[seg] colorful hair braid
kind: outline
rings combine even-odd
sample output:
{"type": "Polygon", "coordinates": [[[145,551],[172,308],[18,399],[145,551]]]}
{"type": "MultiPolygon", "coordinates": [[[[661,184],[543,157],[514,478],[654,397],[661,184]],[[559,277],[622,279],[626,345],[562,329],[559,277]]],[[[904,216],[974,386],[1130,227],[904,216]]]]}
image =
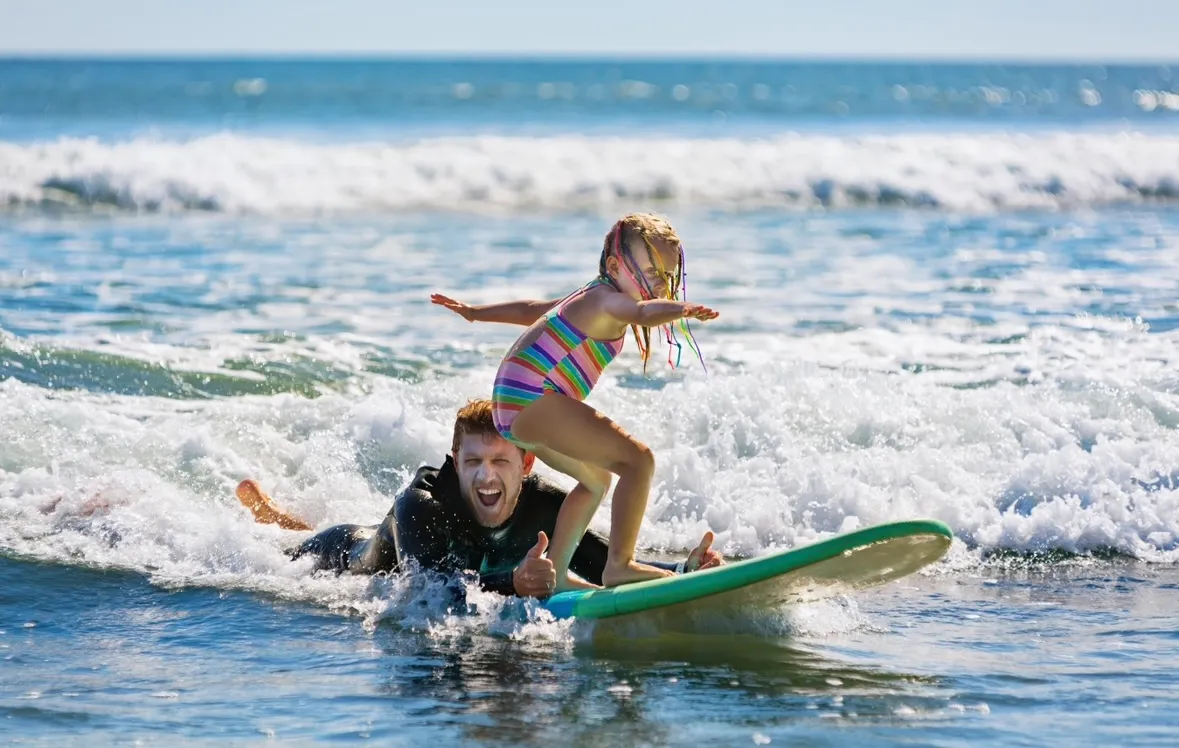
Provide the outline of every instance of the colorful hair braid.
{"type": "MultiPolygon", "coordinates": [[[[656,298],[653,290],[635,261],[629,247],[622,241],[625,228],[623,221],[618,221],[611,230],[601,257],[599,269],[600,277],[617,290],[622,290],[618,283],[609,275],[607,264],[611,254],[618,256],[623,270],[639,289],[645,301],[656,298]]],[[[686,300],[686,265],[682,243],[679,249],[675,274],[668,273],[664,268],[658,254],[644,234],[643,239],[650,259],[667,281],[667,300],[686,300]]],[[[681,360],[682,347],[671,324],[665,324],[660,327],[669,346],[668,363],[673,368],[678,368],[681,360]],[[676,349],[675,362],[671,361],[671,347],[676,349]]],[[[649,327],[642,327],[641,338],[639,325],[631,325],[632,329],[646,373],[651,348],[649,327]]],[[[697,355],[706,373],[707,368],[690,328],[687,318],[682,318],[677,321],[690,347],[697,355]]]]}

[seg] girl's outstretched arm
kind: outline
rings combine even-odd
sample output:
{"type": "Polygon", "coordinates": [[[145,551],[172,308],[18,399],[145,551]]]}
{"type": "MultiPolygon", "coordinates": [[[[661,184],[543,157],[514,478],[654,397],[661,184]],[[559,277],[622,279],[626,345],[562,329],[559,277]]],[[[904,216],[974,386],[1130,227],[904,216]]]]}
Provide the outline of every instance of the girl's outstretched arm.
{"type": "Polygon", "coordinates": [[[448,308],[470,322],[496,322],[526,326],[530,325],[557,304],[561,300],[525,300],[483,305],[470,305],[440,294],[431,294],[431,303],[448,308]]]}
{"type": "Polygon", "coordinates": [[[600,310],[612,316],[622,323],[647,327],[656,327],[683,318],[691,318],[699,320],[713,320],[720,314],[711,309],[697,303],[660,299],[656,299],[637,302],[625,294],[616,292],[601,295],[600,310]]]}

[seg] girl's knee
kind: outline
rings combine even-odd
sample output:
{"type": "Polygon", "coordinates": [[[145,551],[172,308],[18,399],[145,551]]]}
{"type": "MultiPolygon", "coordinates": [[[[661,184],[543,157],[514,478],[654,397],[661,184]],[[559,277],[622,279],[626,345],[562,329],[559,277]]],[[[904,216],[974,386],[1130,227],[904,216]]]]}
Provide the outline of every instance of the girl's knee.
{"type": "Polygon", "coordinates": [[[636,440],[631,440],[620,466],[619,475],[628,474],[644,474],[649,475],[654,472],[655,460],[652,450],[645,444],[636,440]]]}
{"type": "Polygon", "coordinates": [[[588,471],[585,477],[590,480],[586,485],[593,493],[603,495],[608,492],[613,480],[613,474],[608,470],[600,468],[587,466],[588,471]]]}

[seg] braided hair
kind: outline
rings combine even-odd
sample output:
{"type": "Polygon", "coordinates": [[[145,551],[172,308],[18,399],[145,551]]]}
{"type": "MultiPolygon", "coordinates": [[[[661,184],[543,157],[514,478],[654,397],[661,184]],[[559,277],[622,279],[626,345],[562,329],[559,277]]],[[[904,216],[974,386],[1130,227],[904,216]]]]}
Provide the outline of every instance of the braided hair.
{"type": "MultiPolygon", "coordinates": [[[[627,235],[636,235],[643,240],[648,257],[666,279],[666,294],[662,297],[671,300],[681,300],[681,291],[686,296],[685,258],[682,244],[669,223],[651,214],[631,214],[616,222],[605,239],[599,265],[599,277],[620,292],[622,286],[609,274],[608,261],[611,257],[617,257],[623,270],[639,289],[644,301],[656,298],[654,291],[634,258],[627,235]],[[652,238],[672,244],[678,248],[676,267],[672,273],[664,270],[661,260],[651,243],[652,238]]],[[[651,327],[630,325],[646,372],[651,350],[651,327]]],[[[660,326],[669,345],[669,365],[678,368],[681,346],[670,324],[660,326]],[[672,363],[670,347],[677,348],[676,361],[672,363]]],[[[686,319],[680,319],[679,325],[703,364],[703,360],[686,319]]]]}

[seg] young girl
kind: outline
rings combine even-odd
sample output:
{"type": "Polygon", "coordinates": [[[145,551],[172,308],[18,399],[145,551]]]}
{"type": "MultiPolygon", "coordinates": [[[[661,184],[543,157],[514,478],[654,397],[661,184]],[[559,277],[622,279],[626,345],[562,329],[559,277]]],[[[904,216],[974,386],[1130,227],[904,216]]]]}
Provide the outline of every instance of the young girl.
{"type": "Polygon", "coordinates": [[[469,321],[492,321],[528,325],[528,329],[507,353],[497,373],[492,397],[496,428],[507,439],[540,458],[545,464],[579,481],[560,509],[548,556],[556,570],[557,590],[592,586],[567,572],[572,555],[616,474],[618,482],[614,493],[608,559],[602,578],[605,587],[668,576],[671,572],[635,562],[634,553],[654,470],[653,453],[605,416],[584,403],[603,370],[622,349],[628,325],[633,331],[645,368],[650,350],[650,327],[664,327],[669,344],[679,346],[667,325],[678,320],[691,343],[687,319],[710,320],[719,316],[714,310],[678,299],[682,286],[685,292],[683,247],[673,228],[665,220],[649,214],[631,214],[617,222],[606,237],[597,278],[560,301],[523,301],[473,307],[435,293],[431,301],[454,311],[469,321]]]}

